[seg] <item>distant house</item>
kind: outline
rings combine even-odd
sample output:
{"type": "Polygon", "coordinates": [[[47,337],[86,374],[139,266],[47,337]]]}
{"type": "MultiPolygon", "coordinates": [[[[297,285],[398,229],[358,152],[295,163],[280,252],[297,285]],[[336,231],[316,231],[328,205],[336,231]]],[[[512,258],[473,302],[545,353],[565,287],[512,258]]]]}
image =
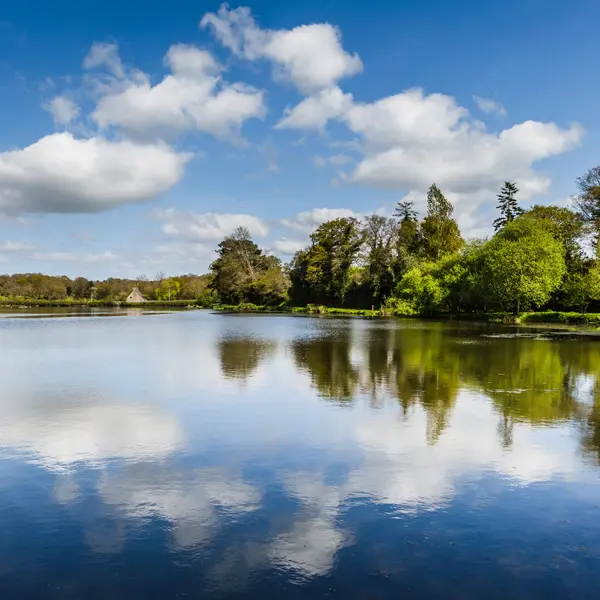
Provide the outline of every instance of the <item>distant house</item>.
{"type": "Polygon", "coordinates": [[[134,287],[132,291],[126,299],[126,303],[142,303],[147,302],[146,298],[141,294],[140,290],[136,287],[134,287]]]}

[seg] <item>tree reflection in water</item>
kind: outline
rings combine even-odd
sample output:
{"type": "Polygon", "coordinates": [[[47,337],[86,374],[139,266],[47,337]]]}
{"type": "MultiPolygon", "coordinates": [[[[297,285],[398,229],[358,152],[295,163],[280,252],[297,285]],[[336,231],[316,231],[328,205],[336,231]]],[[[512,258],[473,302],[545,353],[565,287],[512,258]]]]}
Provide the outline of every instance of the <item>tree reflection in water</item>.
{"type": "MultiPolygon", "coordinates": [[[[543,426],[574,420],[582,424],[582,448],[600,458],[600,400],[596,384],[582,397],[579,388],[583,377],[597,381],[600,374],[600,342],[556,337],[546,332],[510,330],[499,333],[486,329],[467,331],[440,323],[408,323],[395,327],[389,326],[319,328],[314,336],[299,338],[290,343],[297,369],[308,373],[312,384],[323,398],[350,403],[361,397],[368,397],[375,408],[391,397],[400,403],[406,416],[414,406],[421,406],[427,416],[426,436],[429,443],[435,444],[449,425],[459,392],[466,389],[483,392],[492,402],[499,416],[498,434],[503,447],[509,447],[512,442],[512,430],[515,422],[543,426]]],[[[258,347],[254,347],[247,361],[259,355],[258,347]]]]}

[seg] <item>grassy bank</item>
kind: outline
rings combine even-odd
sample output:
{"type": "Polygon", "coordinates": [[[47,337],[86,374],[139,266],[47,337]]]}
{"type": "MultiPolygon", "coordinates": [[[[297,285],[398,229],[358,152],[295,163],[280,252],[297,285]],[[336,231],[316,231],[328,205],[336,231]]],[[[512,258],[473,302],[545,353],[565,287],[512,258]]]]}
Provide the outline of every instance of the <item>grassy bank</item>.
{"type": "Polygon", "coordinates": [[[212,309],[227,312],[254,312],[277,313],[307,314],[322,315],[344,315],[349,316],[372,317],[383,316],[380,310],[373,311],[365,309],[359,309],[328,307],[324,306],[310,305],[303,307],[297,307],[284,304],[270,306],[268,305],[257,305],[249,303],[244,303],[239,305],[229,305],[219,304],[214,306],[212,309]]]}
{"type": "Polygon", "coordinates": [[[212,309],[227,312],[250,312],[328,315],[341,315],[372,318],[377,317],[389,317],[455,320],[474,321],[509,324],[548,324],[587,325],[600,326],[600,313],[557,312],[553,311],[535,312],[524,312],[517,315],[499,312],[489,313],[458,313],[452,314],[442,313],[430,315],[418,315],[394,313],[384,309],[380,310],[341,308],[312,305],[304,307],[295,307],[284,304],[273,306],[246,303],[238,305],[215,305],[212,309]]]}

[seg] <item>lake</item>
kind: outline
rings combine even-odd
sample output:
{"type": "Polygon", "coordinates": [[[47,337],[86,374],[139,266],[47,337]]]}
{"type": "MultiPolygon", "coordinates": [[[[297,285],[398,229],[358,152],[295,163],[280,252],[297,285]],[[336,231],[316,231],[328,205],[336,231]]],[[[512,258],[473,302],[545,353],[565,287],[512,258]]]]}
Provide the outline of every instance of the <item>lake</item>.
{"type": "Polygon", "coordinates": [[[412,321],[220,314],[200,311],[147,314],[140,310],[84,313],[66,310],[24,319],[16,311],[0,317],[0,599],[292,598],[597,599],[600,583],[600,337],[570,335],[566,330],[412,321]]]}

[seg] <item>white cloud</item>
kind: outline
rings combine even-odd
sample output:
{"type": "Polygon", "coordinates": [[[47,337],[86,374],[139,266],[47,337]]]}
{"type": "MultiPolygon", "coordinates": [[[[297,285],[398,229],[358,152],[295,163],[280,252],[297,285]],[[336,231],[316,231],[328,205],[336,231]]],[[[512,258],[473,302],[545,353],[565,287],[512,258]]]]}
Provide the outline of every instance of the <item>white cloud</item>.
{"type": "Polygon", "coordinates": [[[6,242],[0,245],[0,251],[5,252],[19,252],[30,251],[34,249],[34,246],[28,243],[14,242],[10,241],[6,241],[6,242]]]}
{"type": "Polygon", "coordinates": [[[228,84],[223,81],[220,75],[222,68],[209,53],[192,46],[180,44],[171,46],[165,58],[165,63],[172,72],[156,85],[152,85],[148,76],[138,71],[114,88],[105,89],[91,118],[102,128],[114,126],[124,130],[128,135],[144,139],[155,137],[169,137],[188,130],[198,130],[222,138],[234,139],[238,137],[243,123],[250,118],[263,118],[266,112],[263,92],[241,83],[228,84]]]}
{"type": "Polygon", "coordinates": [[[7,257],[0,255],[0,263],[7,263],[8,261],[7,257]]]}
{"type": "Polygon", "coordinates": [[[354,158],[350,156],[341,154],[335,154],[327,157],[319,156],[315,157],[315,165],[321,169],[329,164],[336,166],[342,166],[352,162],[354,162],[354,158]]]}
{"type": "Polygon", "coordinates": [[[503,105],[494,101],[490,99],[483,98],[479,96],[475,95],[473,99],[475,103],[480,110],[486,114],[496,115],[504,118],[507,114],[507,112],[503,105]]]}
{"type": "Polygon", "coordinates": [[[211,213],[196,213],[181,211],[172,208],[153,212],[153,217],[165,222],[162,228],[164,233],[169,236],[190,242],[218,241],[234,232],[237,227],[246,227],[252,236],[259,237],[265,237],[269,230],[268,225],[256,216],[245,214],[211,213]]]}
{"type": "Polygon", "coordinates": [[[80,254],[68,252],[33,253],[32,259],[46,261],[69,262],[98,263],[102,263],[116,260],[117,256],[110,251],[106,251],[101,253],[92,253],[80,254]]]}
{"type": "Polygon", "coordinates": [[[273,245],[273,248],[277,253],[290,256],[294,255],[296,252],[302,249],[307,245],[306,241],[292,239],[282,238],[275,241],[273,245]]]}
{"type": "Polygon", "coordinates": [[[579,145],[583,135],[583,129],[577,124],[563,130],[553,123],[527,121],[495,134],[487,132],[481,123],[471,119],[467,110],[457,105],[453,98],[439,94],[425,95],[421,89],[412,89],[403,93],[368,104],[355,104],[343,117],[350,129],[363,137],[365,144],[365,156],[348,180],[353,182],[391,188],[425,190],[434,180],[445,192],[463,194],[494,191],[506,180],[516,180],[521,190],[521,198],[526,199],[534,194],[546,192],[550,184],[550,179],[533,171],[533,164],[548,157],[560,154],[579,145]]]}
{"type": "Polygon", "coordinates": [[[95,42],[83,62],[84,69],[95,69],[100,67],[104,67],[113,75],[118,78],[123,78],[125,75],[125,71],[119,55],[118,46],[112,43],[101,43],[95,42]]]}
{"type": "Polygon", "coordinates": [[[38,212],[72,213],[98,212],[118,205],[148,200],[167,190],[180,180],[191,155],[178,153],[172,148],[163,144],[142,145],[127,141],[112,142],[100,137],[86,139],[76,138],[68,133],[58,133],[43,138],[24,149],[0,153],[0,212],[14,214],[38,212]]]}
{"type": "Polygon", "coordinates": [[[322,90],[315,94],[306,98],[294,107],[285,109],[285,116],[277,123],[276,128],[304,129],[311,129],[322,130],[329,120],[343,115],[352,105],[353,99],[351,94],[344,94],[339,87],[335,87],[322,90]]]}
{"type": "Polygon", "coordinates": [[[349,209],[341,208],[316,208],[311,210],[298,213],[294,217],[280,220],[282,225],[296,232],[304,234],[311,234],[316,227],[325,222],[334,219],[346,217],[354,217],[358,218],[361,216],[349,209]]]}
{"type": "Polygon", "coordinates": [[[209,27],[220,42],[237,55],[249,60],[268,59],[274,64],[274,78],[292,82],[303,93],[310,93],[334,86],[340,79],[357,74],[362,70],[362,62],[357,54],[352,55],[344,51],[341,42],[341,35],[339,29],[329,24],[325,23],[298,26],[290,30],[270,30],[260,28],[256,23],[249,8],[241,7],[231,10],[223,3],[217,13],[207,13],[200,23],[201,27],[209,27]]]}
{"type": "Polygon", "coordinates": [[[56,96],[46,105],[44,107],[47,111],[51,113],[56,124],[65,126],[70,124],[73,121],[78,118],[80,111],[79,107],[70,99],[64,96],[56,96]]]}

